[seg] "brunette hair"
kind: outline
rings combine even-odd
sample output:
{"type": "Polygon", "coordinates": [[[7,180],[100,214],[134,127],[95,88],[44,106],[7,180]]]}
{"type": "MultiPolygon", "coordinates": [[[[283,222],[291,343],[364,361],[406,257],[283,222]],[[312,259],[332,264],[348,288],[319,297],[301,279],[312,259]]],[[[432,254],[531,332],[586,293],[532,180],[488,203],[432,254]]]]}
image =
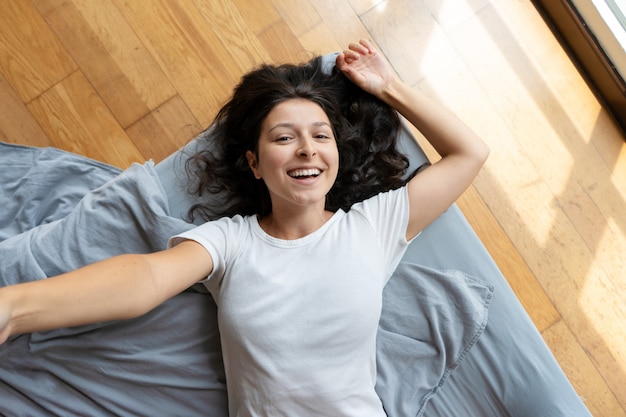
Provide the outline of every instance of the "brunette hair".
{"type": "Polygon", "coordinates": [[[391,107],[357,87],[335,68],[330,74],[324,71],[321,57],[317,57],[304,64],[263,65],[245,75],[235,89],[232,97],[219,111],[212,126],[204,136],[208,143],[187,161],[187,172],[193,180],[192,191],[201,196],[209,193],[211,202],[193,205],[189,213],[191,219],[198,215],[206,220],[217,217],[256,214],[263,216],[271,213],[271,200],[264,182],[255,178],[246,160],[246,151],[256,152],[263,121],[276,105],[286,100],[297,98],[309,100],[319,105],[329,118],[336,138],[339,154],[338,176],[326,199],[326,209],[333,211],[340,209],[349,210],[350,206],[381,192],[400,187],[407,181],[403,178],[409,165],[408,158],[396,149],[395,144],[400,122],[398,115],[391,107]]]}

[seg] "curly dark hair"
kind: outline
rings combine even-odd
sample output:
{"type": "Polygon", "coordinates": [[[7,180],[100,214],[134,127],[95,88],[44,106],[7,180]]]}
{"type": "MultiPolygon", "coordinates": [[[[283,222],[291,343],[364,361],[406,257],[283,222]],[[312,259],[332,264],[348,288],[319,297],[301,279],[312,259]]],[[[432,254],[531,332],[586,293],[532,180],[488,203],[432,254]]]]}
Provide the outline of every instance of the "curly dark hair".
{"type": "Polygon", "coordinates": [[[327,115],[333,128],[339,153],[338,178],[326,197],[326,209],[333,211],[340,209],[348,211],[352,205],[379,193],[400,187],[406,182],[405,176],[409,163],[408,158],[396,149],[396,139],[400,125],[399,116],[391,107],[355,85],[336,68],[329,74],[323,70],[322,57],[317,57],[303,64],[263,65],[245,75],[235,89],[232,97],[218,113],[212,126],[204,136],[207,142],[199,152],[189,158],[186,166],[189,177],[194,179],[191,190],[198,195],[212,194],[211,204],[196,204],[189,210],[190,219],[199,216],[205,220],[225,216],[258,214],[263,217],[271,212],[271,200],[264,182],[254,177],[245,155],[248,150],[256,152],[263,121],[276,105],[286,100],[297,98],[309,100],[319,105],[327,115]]]}

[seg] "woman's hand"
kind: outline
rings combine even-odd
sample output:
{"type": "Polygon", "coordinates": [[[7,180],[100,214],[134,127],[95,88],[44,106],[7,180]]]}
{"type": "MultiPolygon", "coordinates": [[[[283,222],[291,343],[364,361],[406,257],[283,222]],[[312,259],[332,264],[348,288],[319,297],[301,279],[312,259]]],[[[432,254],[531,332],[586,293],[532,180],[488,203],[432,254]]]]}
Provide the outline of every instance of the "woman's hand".
{"type": "Polygon", "coordinates": [[[375,49],[369,41],[361,39],[358,43],[351,43],[348,49],[339,54],[336,59],[336,66],[355,84],[365,91],[383,99],[385,93],[393,83],[399,80],[381,53],[375,49]]]}

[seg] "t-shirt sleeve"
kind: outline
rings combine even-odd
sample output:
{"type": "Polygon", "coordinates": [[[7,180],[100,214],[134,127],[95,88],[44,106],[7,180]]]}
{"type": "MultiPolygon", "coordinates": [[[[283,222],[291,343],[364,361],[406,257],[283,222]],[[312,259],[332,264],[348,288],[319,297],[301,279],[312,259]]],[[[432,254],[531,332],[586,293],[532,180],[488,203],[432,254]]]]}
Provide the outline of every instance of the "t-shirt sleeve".
{"type": "Polygon", "coordinates": [[[388,266],[388,276],[390,276],[397,267],[409,244],[414,238],[409,241],[405,238],[408,225],[409,207],[408,193],[406,186],[400,188],[379,194],[371,198],[360,203],[355,204],[351,209],[365,217],[373,228],[379,240],[382,252],[388,266]]]}
{"type": "Polygon", "coordinates": [[[205,223],[188,231],[172,237],[168,240],[168,247],[172,247],[185,240],[191,240],[196,242],[203,246],[210,255],[213,261],[213,269],[207,278],[201,281],[211,292],[215,294],[214,290],[218,289],[224,276],[228,261],[234,250],[231,243],[239,241],[236,239],[230,239],[229,236],[236,235],[241,228],[243,221],[242,216],[235,216],[235,218],[224,218],[205,223]]]}

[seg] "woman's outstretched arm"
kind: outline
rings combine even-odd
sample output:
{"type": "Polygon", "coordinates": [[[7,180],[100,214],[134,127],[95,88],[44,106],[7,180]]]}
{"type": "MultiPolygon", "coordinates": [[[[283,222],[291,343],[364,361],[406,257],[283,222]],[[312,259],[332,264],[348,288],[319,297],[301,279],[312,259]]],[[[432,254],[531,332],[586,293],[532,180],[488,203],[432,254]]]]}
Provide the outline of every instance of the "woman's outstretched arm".
{"type": "Polygon", "coordinates": [[[447,109],[409,86],[397,77],[384,58],[367,40],[351,44],[349,49],[338,55],[336,63],[339,69],[358,86],[381,99],[394,108],[419,130],[432,145],[442,158],[423,172],[411,179],[408,186],[410,213],[407,238],[412,238],[440,215],[467,189],[478,173],[488,157],[489,149],[463,122],[447,109]]]}
{"type": "Polygon", "coordinates": [[[118,320],[138,317],[207,276],[212,271],[213,265],[211,257],[203,247],[193,241],[185,241],[171,249],[147,255],[121,255],[48,279],[0,288],[0,344],[11,335],[111,320],[118,320]]]}

